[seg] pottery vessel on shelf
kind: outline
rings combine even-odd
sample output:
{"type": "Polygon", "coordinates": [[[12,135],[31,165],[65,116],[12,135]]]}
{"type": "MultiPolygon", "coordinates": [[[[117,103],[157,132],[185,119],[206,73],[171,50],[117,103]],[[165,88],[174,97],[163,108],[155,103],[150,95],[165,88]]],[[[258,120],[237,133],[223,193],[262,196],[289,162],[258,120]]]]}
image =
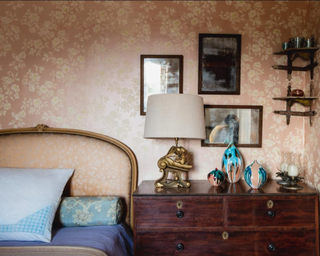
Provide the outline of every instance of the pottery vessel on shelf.
{"type": "Polygon", "coordinates": [[[304,96],[304,94],[303,90],[299,89],[294,89],[296,90],[292,90],[291,95],[291,96],[295,96],[302,97],[304,96]]]}
{"type": "Polygon", "coordinates": [[[212,184],[211,185],[215,186],[219,186],[224,182],[225,178],[225,177],[224,173],[216,168],[216,169],[212,171],[209,173],[208,173],[207,177],[208,181],[212,184]]]}
{"type": "Polygon", "coordinates": [[[240,153],[233,143],[230,143],[226,150],[225,151],[222,158],[222,171],[226,173],[226,178],[230,183],[234,183],[238,182],[242,175],[243,171],[243,162],[242,157],[240,153]]]}
{"type": "Polygon", "coordinates": [[[258,189],[260,188],[266,183],[267,179],[267,173],[263,167],[255,160],[251,165],[247,166],[244,172],[244,177],[245,181],[248,185],[249,186],[254,189],[258,189]]]}

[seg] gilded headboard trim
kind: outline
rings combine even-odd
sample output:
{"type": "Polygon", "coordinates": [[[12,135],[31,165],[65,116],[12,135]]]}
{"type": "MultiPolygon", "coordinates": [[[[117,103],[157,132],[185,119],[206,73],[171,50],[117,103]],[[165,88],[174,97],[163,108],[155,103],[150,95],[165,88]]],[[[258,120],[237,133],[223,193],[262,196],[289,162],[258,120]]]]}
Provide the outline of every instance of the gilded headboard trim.
{"type": "Polygon", "coordinates": [[[138,168],[137,161],[135,155],[131,149],[126,145],[118,140],[108,136],[101,134],[83,130],[62,128],[52,128],[44,124],[38,124],[36,127],[22,128],[6,129],[0,130],[0,135],[18,134],[35,133],[42,133],[63,134],[84,136],[92,138],[97,139],[110,143],[124,151],[128,157],[131,165],[131,177],[132,183],[131,181],[130,204],[129,203],[130,210],[130,226],[133,231],[133,201],[132,194],[135,190],[137,186],[138,168]]]}

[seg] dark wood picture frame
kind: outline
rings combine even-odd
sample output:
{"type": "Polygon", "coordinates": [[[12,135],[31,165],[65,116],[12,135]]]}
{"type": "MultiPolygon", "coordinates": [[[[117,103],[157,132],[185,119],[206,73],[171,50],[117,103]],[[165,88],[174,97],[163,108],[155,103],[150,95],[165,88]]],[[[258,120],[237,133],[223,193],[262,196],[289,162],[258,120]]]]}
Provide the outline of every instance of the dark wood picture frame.
{"type": "Polygon", "coordinates": [[[262,148],[262,130],[263,110],[263,106],[251,105],[204,105],[205,121],[206,139],[201,141],[201,147],[227,147],[232,140],[237,147],[262,148]]]}
{"type": "Polygon", "coordinates": [[[140,64],[140,80],[141,84],[140,91],[140,115],[146,115],[147,100],[148,96],[153,94],[170,93],[183,93],[183,55],[141,55],[140,64]]]}
{"type": "Polygon", "coordinates": [[[241,54],[241,34],[199,34],[199,46],[198,87],[198,94],[217,94],[240,95],[240,76],[241,54]]]}

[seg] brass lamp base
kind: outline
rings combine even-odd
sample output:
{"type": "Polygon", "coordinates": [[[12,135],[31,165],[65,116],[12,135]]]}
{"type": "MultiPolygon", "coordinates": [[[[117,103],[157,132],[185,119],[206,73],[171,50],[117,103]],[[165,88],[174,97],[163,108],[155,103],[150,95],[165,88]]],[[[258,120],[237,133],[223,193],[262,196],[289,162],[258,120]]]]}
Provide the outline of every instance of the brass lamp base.
{"type": "Polygon", "coordinates": [[[161,169],[158,171],[162,172],[162,177],[155,181],[154,184],[156,188],[169,188],[180,187],[189,188],[191,184],[187,181],[183,180],[181,176],[183,173],[187,173],[192,167],[191,165],[187,165],[187,151],[185,148],[177,146],[177,143],[176,146],[172,146],[166,155],[162,157],[158,160],[158,167],[161,169]],[[174,175],[174,180],[167,179],[170,172],[174,175]]]}
{"type": "Polygon", "coordinates": [[[160,169],[160,172],[163,172],[162,177],[155,181],[154,184],[156,188],[169,188],[180,187],[189,188],[191,184],[190,183],[189,181],[186,181],[182,179],[181,174],[188,171],[188,169],[178,168],[177,169],[169,168],[168,167],[164,169],[160,169]],[[168,179],[168,175],[170,171],[173,175],[174,173],[174,179],[172,180],[168,179]]]}

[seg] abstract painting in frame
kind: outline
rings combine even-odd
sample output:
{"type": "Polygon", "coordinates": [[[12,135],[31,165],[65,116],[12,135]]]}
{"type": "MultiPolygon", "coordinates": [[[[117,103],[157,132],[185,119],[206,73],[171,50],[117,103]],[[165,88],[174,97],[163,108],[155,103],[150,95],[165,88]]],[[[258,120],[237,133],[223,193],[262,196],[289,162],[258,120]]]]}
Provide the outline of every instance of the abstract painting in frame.
{"type": "Polygon", "coordinates": [[[206,139],[201,141],[201,146],[206,147],[227,147],[231,141],[238,147],[262,147],[262,128],[263,106],[243,105],[204,105],[206,139]]]}
{"type": "Polygon", "coordinates": [[[141,73],[140,104],[140,115],[145,115],[147,110],[147,102],[148,96],[155,94],[168,94],[177,93],[175,94],[183,93],[183,55],[141,55],[141,64],[140,62],[141,73]]]}
{"type": "Polygon", "coordinates": [[[241,34],[199,34],[199,63],[198,94],[219,94],[240,95],[240,71],[241,49],[241,34]]]}

